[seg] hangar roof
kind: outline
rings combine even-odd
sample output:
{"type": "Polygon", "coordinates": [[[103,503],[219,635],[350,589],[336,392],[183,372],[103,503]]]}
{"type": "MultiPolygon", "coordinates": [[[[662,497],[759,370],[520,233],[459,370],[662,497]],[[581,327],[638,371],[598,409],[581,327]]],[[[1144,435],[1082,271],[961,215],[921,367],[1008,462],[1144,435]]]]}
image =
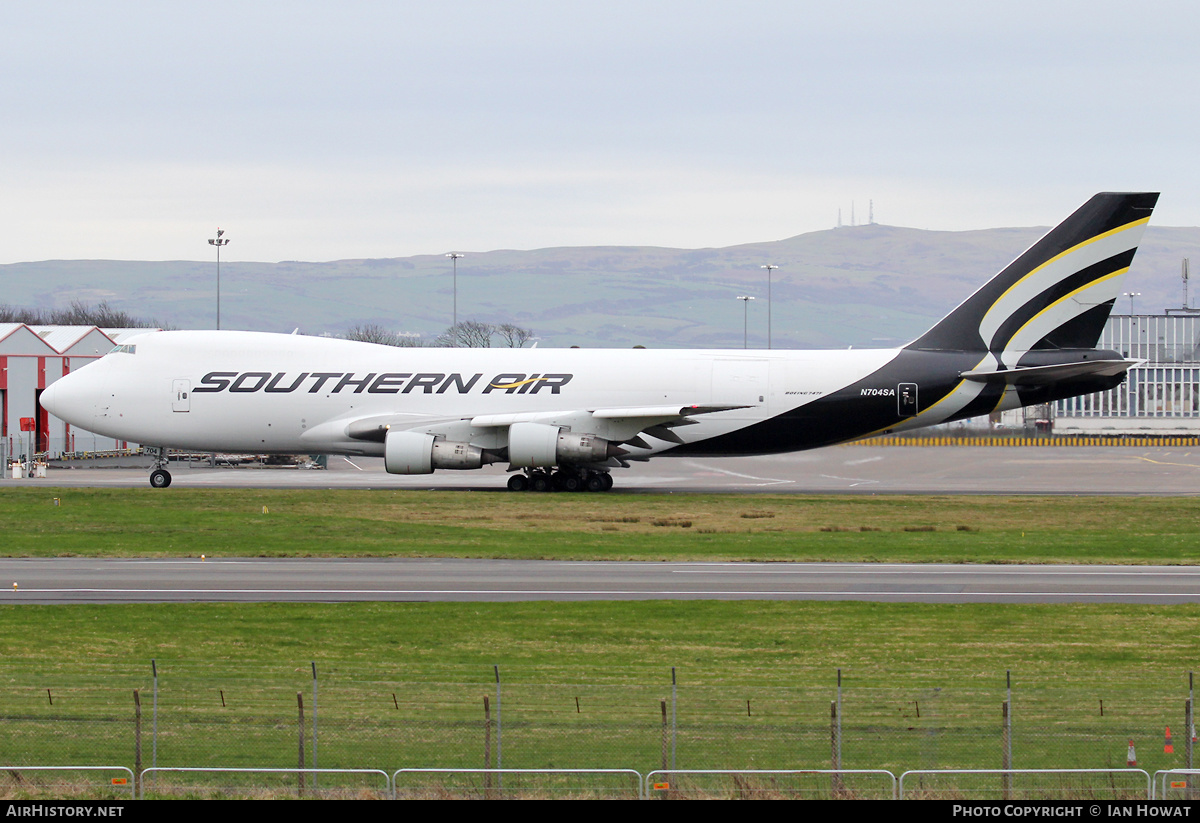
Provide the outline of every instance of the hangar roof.
{"type": "Polygon", "coordinates": [[[58,353],[51,345],[24,324],[18,323],[0,323],[0,355],[52,355],[58,353]]]}
{"type": "Polygon", "coordinates": [[[66,356],[102,356],[124,340],[134,335],[159,330],[142,328],[103,329],[93,326],[41,325],[32,326],[20,323],[0,323],[0,354],[17,355],[37,355],[58,354],[66,356]]]}
{"type": "Polygon", "coordinates": [[[115,344],[109,336],[95,326],[39,326],[28,327],[60,354],[99,356],[108,352],[115,344]]]}

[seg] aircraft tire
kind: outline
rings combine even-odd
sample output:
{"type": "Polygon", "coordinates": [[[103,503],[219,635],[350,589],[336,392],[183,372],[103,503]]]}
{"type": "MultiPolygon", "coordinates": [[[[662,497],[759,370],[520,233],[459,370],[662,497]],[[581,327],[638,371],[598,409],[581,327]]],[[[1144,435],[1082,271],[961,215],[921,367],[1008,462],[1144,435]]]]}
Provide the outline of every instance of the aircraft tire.
{"type": "Polygon", "coordinates": [[[166,488],[170,486],[172,481],[171,473],[163,469],[157,469],[151,473],[149,478],[150,484],[153,488],[166,488]]]}
{"type": "Polygon", "coordinates": [[[531,484],[532,491],[543,492],[550,491],[552,488],[551,479],[547,476],[543,474],[539,474],[532,479],[531,484]]]}
{"type": "Polygon", "coordinates": [[[586,482],[586,489],[591,492],[601,492],[606,490],[606,486],[604,480],[605,474],[597,473],[589,476],[586,482]]]}
{"type": "Polygon", "coordinates": [[[603,491],[608,491],[612,489],[614,484],[613,477],[607,472],[602,474],[603,479],[604,483],[603,491]]]}
{"type": "Polygon", "coordinates": [[[584,489],[584,484],[583,479],[575,475],[567,475],[562,478],[561,485],[562,489],[569,492],[577,492],[584,489]]]}
{"type": "Polygon", "coordinates": [[[529,479],[524,474],[515,474],[508,479],[507,488],[511,491],[518,492],[527,491],[530,487],[529,479]]]}

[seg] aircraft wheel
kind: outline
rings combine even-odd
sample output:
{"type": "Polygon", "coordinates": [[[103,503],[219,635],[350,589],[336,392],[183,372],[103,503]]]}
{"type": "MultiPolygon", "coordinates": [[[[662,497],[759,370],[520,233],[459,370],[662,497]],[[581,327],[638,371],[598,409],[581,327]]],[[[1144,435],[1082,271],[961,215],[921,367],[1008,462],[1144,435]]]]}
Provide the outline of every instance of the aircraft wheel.
{"type": "Polygon", "coordinates": [[[507,487],[510,491],[519,492],[528,490],[530,486],[529,479],[523,474],[515,474],[508,479],[507,487]]]}
{"type": "Polygon", "coordinates": [[[607,472],[602,474],[603,479],[604,483],[604,491],[608,491],[612,489],[614,484],[613,477],[607,472]]]}
{"type": "Polygon", "coordinates": [[[583,480],[579,476],[571,474],[563,477],[561,484],[562,489],[569,492],[575,492],[583,490],[584,486],[583,480]]]}
{"type": "Polygon", "coordinates": [[[161,469],[157,469],[151,473],[149,478],[152,488],[165,488],[170,486],[172,480],[171,475],[168,471],[161,469]]]}
{"type": "Polygon", "coordinates": [[[589,476],[586,482],[586,487],[588,491],[595,492],[600,492],[606,490],[604,479],[605,475],[598,473],[589,476]]]}
{"type": "Polygon", "coordinates": [[[545,492],[551,490],[551,482],[550,478],[543,474],[541,474],[534,477],[531,484],[532,489],[537,492],[545,492]]]}

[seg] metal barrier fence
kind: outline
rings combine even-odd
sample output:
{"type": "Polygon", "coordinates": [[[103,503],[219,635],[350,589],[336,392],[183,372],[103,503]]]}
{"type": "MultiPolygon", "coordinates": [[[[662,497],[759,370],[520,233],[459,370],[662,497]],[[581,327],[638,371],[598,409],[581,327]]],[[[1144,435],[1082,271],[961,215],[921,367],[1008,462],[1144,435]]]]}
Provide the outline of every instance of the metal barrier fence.
{"type": "Polygon", "coordinates": [[[648,796],[663,799],[767,799],[874,800],[897,798],[897,778],[887,770],[748,770],[738,771],[716,770],[657,770],[647,774],[645,780],[648,796]]]}
{"type": "Polygon", "coordinates": [[[1084,799],[1089,800],[1122,800],[1153,799],[1153,789],[1150,775],[1140,768],[1091,769],[978,769],[916,770],[903,773],[899,779],[899,799],[1038,800],[1084,799]],[[914,781],[919,785],[912,787],[914,781]]]}
{"type": "Polygon", "coordinates": [[[1006,434],[956,435],[945,435],[922,433],[879,436],[861,439],[841,445],[848,446],[898,447],[935,447],[946,446],[969,447],[1119,447],[1154,448],[1193,447],[1200,445],[1200,436],[1148,435],[1010,435],[1006,434]]]}
{"type": "MultiPolygon", "coordinates": [[[[115,762],[136,774],[146,769],[193,768],[322,770],[429,769],[611,770],[615,766],[669,772],[831,772],[971,770],[1116,769],[1131,761],[1150,774],[1194,767],[1188,672],[1174,678],[1115,679],[1112,672],[1073,672],[1051,682],[1014,679],[1010,690],[1002,672],[918,684],[911,673],[891,684],[885,672],[870,672],[839,687],[832,672],[824,683],[797,682],[785,671],[745,669],[744,678],[707,682],[702,671],[644,668],[596,672],[565,683],[559,671],[548,677],[535,668],[464,666],[364,666],[341,662],[319,676],[312,664],[261,666],[161,660],[157,666],[95,663],[82,672],[10,661],[0,668],[0,763],[17,772],[35,766],[115,762]]],[[[333,778],[318,777],[317,786],[334,788],[333,778]]]]}
{"type": "Polygon", "coordinates": [[[1151,776],[1142,769],[962,769],[906,771],[898,778],[888,770],[655,770],[644,776],[634,769],[400,769],[390,775],[378,769],[198,768],[148,768],[138,775],[136,792],[132,773],[121,766],[4,767],[0,787],[7,799],[108,799],[129,792],[129,799],[431,799],[446,800],[579,799],[676,800],[693,799],[954,800],[993,800],[1035,802],[1072,800],[1101,801],[1194,801],[1199,793],[1193,782],[1200,770],[1167,770],[1151,776]],[[117,792],[93,780],[31,779],[29,774],[73,774],[96,772],[122,775],[109,780],[117,792]]]}
{"type": "Polygon", "coordinates": [[[1154,776],[1155,794],[1156,799],[1194,801],[1200,798],[1200,769],[1172,769],[1156,772],[1154,776]]]}
{"type": "Polygon", "coordinates": [[[278,799],[291,797],[309,799],[385,799],[394,797],[391,780],[385,771],[377,769],[315,769],[188,767],[147,768],[139,775],[137,796],[141,799],[183,798],[194,799],[278,799]],[[382,786],[378,786],[371,778],[382,778],[382,786]]]}
{"type": "Polygon", "coordinates": [[[93,766],[65,765],[57,766],[35,765],[0,767],[0,796],[12,800],[28,798],[53,797],[61,799],[80,798],[135,798],[135,783],[133,770],[123,766],[93,766]]]}
{"type": "Polygon", "coordinates": [[[410,768],[397,770],[392,776],[393,796],[398,799],[644,799],[645,795],[645,781],[640,773],[631,769],[451,769],[410,768]]]}

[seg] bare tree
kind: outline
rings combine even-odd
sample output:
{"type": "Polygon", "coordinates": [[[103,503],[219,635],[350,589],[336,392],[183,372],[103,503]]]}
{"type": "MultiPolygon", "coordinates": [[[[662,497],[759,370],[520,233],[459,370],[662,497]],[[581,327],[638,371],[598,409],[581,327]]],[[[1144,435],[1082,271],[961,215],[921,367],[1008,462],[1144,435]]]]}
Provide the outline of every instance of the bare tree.
{"type": "Polygon", "coordinates": [[[39,324],[40,317],[36,319],[34,311],[29,309],[14,307],[8,304],[0,304],[0,322],[9,323],[16,323],[39,324]]]}
{"type": "MultiPolygon", "coordinates": [[[[519,348],[534,336],[532,331],[508,323],[499,325],[473,320],[466,320],[448,328],[432,342],[427,342],[418,337],[399,334],[387,330],[377,324],[362,324],[351,327],[345,334],[345,339],[399,347],[417,347],[430,345],[442,347],[490,348],[497,339],[504,347],[519,348]]],[[[0,314],[4,310],[0,305],[0,314]]]]}
{"type": "Polygon", "coordinates": [[[386,345],[395,345],[396,335],[375,324],[363,324],[353,326],[347,331],[345,336],[348,340],[386,345]]]}
{"type": "Polygon", "coordinates": [[[36,309],[16,307],[0,303],[0,322],[14,322],[32,325],[92,325],[104,328],[159,328],[164,327],[155,321],[135,317],[124,311],[112,307],[104,300],[94,307],[76,299],[67,308],[49,309],[36,309]]]}
{"type": "Polygon", "coordinates": [[[439,345],[453,347],[486,348],[491,347],[492,339],[496,332],[495,327],[491,324],[473,320],[465,320],[450,327],[439,338],[439,345]]]}
{"type": "Polygon", "coordinates": [[[145,325],[144,321],[134,317],[125,311],[113,308],[106,301],[102,301],[93,307],[77,300],[72,302],[67,310],[59,310],[54,313],[56,323],[64,325],[92,325],[111,328],[126,328],[145,325]]]}
{"type": "Polygon", "coordinates": [[[520,327],[510,323],[504,323],[496,327],[496,333],[505,347],[514,348],[520,348],[534,336],[531,330],[520,327]]]}

